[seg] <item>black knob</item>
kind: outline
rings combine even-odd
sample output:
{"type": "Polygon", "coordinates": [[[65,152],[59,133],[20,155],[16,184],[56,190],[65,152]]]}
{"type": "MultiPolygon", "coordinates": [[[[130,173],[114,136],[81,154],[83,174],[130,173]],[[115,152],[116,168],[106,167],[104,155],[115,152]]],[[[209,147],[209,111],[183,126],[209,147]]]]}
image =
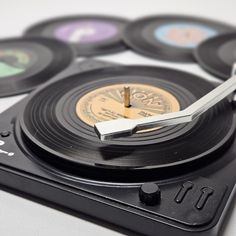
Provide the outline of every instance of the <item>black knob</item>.
{"type": "Polygon", "coordinates": [[[144,183],[140,188],[139,193],[139,197],[141,201],[142,202],[147,205],[152,206],[156,205],[160,202],[161,196],[161,192],[157,184],[153,183],[144,183]]]}

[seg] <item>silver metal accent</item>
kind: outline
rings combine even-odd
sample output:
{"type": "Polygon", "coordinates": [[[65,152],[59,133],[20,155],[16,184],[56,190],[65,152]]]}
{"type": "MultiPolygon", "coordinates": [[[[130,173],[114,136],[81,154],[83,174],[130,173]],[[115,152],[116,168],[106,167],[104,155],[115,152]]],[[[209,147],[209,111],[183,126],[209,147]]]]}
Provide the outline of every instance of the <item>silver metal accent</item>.
{"type": "Polygon", "coordinates": [[[124,106],[128,108],[129,107],[131,106],[130,99],[130,87],[128,86],[124,86],[124,106]]]}
{"type": "Polygon", "coordinates": [[[235,62],[232,67],[232,69],[231,76],[232,76],[236,75],[236,62],[235,62]]]}
{"type": "MultiPolygon", "coordinates": [[[[232,67],[232,69],[231,76],[232,76],[236,75],[236,62],[235,62],[232,67]]],[[[233,101],[235,105],[236,99],[236,94],[235,91],[232,97],[232,103],[233,101]]]]}
{"type": "Polygon", "coordinates": [[[123,137],[130,136],[138,131],[154,128],[174,125],[191,122],[201,115],[209,109],[225,98],[236,90],[236,73],[234,75],[223,83],[191,105],[182,111],[164,114],[144,118],[140,119],[121,119],[102,122],[96,123],[94,128],[98,136],[102,141],[123,137]]]}

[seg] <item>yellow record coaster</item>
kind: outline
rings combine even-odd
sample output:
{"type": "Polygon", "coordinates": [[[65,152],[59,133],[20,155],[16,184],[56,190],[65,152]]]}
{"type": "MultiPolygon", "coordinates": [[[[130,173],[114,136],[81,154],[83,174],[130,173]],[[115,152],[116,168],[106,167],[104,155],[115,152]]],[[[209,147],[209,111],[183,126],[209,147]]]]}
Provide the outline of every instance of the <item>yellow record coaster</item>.
{"type": "Polygon", "coordinates": [[[165,113],[176,112],[180,110],[180,105],[178,101],[172,94],[167,91],[157,87],[143,84],[117,84],[115,85],[107,86],[93,90],[80,98],[76,105],[76,114],[82,121],[91,126],[98,122],[123,118],[135,119],[152,116],[165,113]],[[125,107],[124,102],[124,87],[129,87],[130,91],[130,107],[125,107]]]}

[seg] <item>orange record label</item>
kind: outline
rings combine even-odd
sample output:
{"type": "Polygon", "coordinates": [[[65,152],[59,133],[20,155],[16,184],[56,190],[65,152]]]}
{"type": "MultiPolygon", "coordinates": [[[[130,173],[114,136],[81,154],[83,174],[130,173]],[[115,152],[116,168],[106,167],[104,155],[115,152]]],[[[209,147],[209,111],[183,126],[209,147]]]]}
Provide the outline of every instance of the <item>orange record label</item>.
{"type": "Polygon", "coordinates": [[[180,106],[178,100],[169,92],[160,88],[154,86],[142,84],[117,84],[96,89],[88,93],[79,99],[76,105],[76,114],[82,121],[91,126],[98,122],[123,118],[131,119],[135,119],[147,117],[165,113],[176,112],[180,110],[180,106]],[[124,87],[130,87],[130,92],[129,94],[130,98],[130,107],[125,107],[124,102],[124,87]]]}

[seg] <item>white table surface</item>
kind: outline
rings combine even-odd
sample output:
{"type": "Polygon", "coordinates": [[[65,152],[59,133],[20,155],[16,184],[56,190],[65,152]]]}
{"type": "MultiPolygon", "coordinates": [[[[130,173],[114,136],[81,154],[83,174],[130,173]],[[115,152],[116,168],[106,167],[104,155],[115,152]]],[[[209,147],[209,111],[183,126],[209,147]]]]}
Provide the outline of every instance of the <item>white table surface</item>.
{"type": "MultiPolygon", "coordinates": [[[[56,0],[0,0],[0,38],[4,38],[16,36],[20,36],[25,28],[34,23],[48,18],[73,14],[83,14],[87,13],[116,15],[134,19],[145,15],[165,13],[184,14],[202,16],[227,22],[236,25],[236,0],[230,0],[155,0],[56,0]]],[[[46,236],[50,235],[65,236],[117,236],[122,234],[70,215],[8,193],[4,191],[0,190],[0,236],[46,236]]],[[[192,65],[169,63],[148,59],[129,51],[122,53],[116,54],[99,58],[121,63],[126,64],[146,64],[167,66],[192,72],[211,80],[216,79],[202,70],[196,65],[192,65]]],[[[0,113],[6,109],[27,95],[22,95],[15,97],[0,99],[0,113]]],[[[236,235],[236,207],[232,214],[224,235],[227,236],[232,236],[236,235]]]]}

